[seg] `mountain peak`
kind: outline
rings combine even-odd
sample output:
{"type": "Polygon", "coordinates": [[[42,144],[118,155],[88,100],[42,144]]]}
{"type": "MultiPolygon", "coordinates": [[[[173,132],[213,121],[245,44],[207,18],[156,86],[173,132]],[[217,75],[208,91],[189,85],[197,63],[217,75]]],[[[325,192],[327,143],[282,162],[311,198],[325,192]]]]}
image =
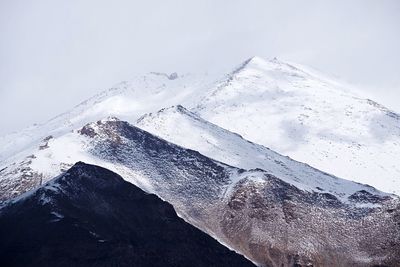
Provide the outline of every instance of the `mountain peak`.
{"type": "MultiPolygon", "coordinates": [[[[122,184],[124,181],[120,176],[109,170],[99,166],[88,164],[82,161],[78,161],[65,173],[53,179],[48,182],[42,187],[43,193],[47,192],[52,194],[56,191],[65,192],[65,190],[54,190],[54,188],[69,188],[73,191],[74,188],[78,188],[84,185],[90,188],[110,188],[116,185],[122,184]]],[[[37,190],[41,190],[40,188],[37,190]]]]}
{"type": "Polygon", "coordinates": [[[263,64],[267,63],[265,60],[260,57],[256,56],[252,56],[254,57],[249,58],[243,62],[237,67],[233,70],[231,74],[235,74],[248,67],[250,67],[253,65],[263,64]]]}
{"type": "Polygon", "coordinates": [[[263,63],[268,62],[263,58],[258,56],[254,56],[248,59],[249,63],[263,63]]]}
{"type": "Polygon", "coordinates": [[[255,71],[264,73],[267,72],[273,72],[275,77],[278,74],[282,74],[292,76],[304,76],[307,72],[296,67],[290,64],[275,57],[271,59],[265,59],[261,57],[257,56],[253,56],[243,62],[230,73],[230,77],[234,76],[240,73],[245,70],[248,71],[255,71]]]}
{"type": "Polygon", "coordinates": [[[291,65],[286,62],[280,59],[276,56],[275,56],[272,58],[267,59],[259,56],[254,56],[246,60],[241,64],[244,65],[249,65],[253,64],[258,65],[264,65],[273,63],[276,64],[284,64],[291,65]]]}
{"type": "Polygon", "coordinates": [[[171,111],[180,113],[185,114],[191,114],[191,112],[183,106],[179,104],[178,105],[172,106],[168,108],[162,109],[159,111],[157,112],[162,112],[171,111]]]}

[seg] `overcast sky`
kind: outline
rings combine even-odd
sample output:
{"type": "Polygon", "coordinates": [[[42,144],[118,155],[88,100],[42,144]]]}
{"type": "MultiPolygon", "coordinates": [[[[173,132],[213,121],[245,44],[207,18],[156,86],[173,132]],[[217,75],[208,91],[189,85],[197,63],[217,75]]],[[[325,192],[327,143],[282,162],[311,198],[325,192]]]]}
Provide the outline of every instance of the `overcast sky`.
{"type": "Polygon", "coordinates": [[[360,89],[365,90],[366,97],[370,97],[400,113],[400,1],[377,0],[343,1],[309,1],[195,0],[124,1],[76,0],[0,0],[0,134],[4,134],[53,117],[94,94],[134,75],[150,71],[181,72],[197,72],[229,70],[247,58],[256,55],[267,58],[275,57],[307,65],[320,71],[356,85],[360,89]]]}

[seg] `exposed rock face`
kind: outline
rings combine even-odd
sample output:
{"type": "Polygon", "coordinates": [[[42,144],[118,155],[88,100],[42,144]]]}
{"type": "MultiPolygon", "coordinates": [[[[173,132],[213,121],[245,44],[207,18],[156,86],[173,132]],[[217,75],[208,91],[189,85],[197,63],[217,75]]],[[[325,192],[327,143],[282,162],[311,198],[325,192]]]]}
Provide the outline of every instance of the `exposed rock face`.
{"type": "Polygon", "coordinates": [[[42,182],[43,174],[36,171],[31,168],[32,159],[34,159],[35,155],[30,155],[21,162],[11,164],[0,171],[0,203],[8,199],[18,196],[23,193],[27,191],[31,190],[40,186],[42,182]]]}
{"type": "Polygon", "coordinates": [[[174,80],[178,78],[178,74],[175,72],[173,73],[172,73],[167,77],[171,80],[174,80]]]}
{"type": "MultiPolygon", "coordinates": [[[[242,252],[266,266],[310,266],[399,266],[400,260],[400,207],[399,202],[388,202],[379,208],[359,207],[341,202],[332,195],[326,194],[304,192],[277,179],[266,174],[263,181],[242,180],[238,183],[227,201],[227,205],[221,223],[224,235],[230,237],[232,242],[238,246],[242,252]]],[[[382,199],[378,203],[386,203],[382,199]]]]}
{"type": "Polygon", "coordinates": [[[170,80],[174,80],[178,78],[178,74],[175,72],[172,73],[168,75],[168,74],[160,72],[152,72],[150,73],[155,75],[162,76],[163,76],[169,79],[170,80]]]}
{"type": "Polygon", "coordinates": [[[0,266],[228,266],[254,266],[251,262],[220,244],[215,240],[178,217],[171,205],[125,181],[115,173],[99,167],[82,163],[78,163],[63,175],[49,182],[35,191],[31,192],[17,200],[12,201],[0,210],[0,266]]]}

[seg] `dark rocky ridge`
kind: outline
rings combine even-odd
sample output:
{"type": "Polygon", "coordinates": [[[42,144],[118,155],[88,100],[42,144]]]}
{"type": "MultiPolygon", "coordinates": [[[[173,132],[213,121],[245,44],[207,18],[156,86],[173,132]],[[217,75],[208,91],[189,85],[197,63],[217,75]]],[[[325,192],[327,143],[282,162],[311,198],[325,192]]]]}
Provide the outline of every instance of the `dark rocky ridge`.
{"type": "Polygon", "coordinates": [[[63,175],[47,183],[36,190],[11,201],[0,210],[0,266],[7,266],[255,266],[243,257],[231,251],[206,234],[187,223],[177,216],[171,205],[125,181],[118,175],[106,169],[82,163],[77,163],[63,175]]]}

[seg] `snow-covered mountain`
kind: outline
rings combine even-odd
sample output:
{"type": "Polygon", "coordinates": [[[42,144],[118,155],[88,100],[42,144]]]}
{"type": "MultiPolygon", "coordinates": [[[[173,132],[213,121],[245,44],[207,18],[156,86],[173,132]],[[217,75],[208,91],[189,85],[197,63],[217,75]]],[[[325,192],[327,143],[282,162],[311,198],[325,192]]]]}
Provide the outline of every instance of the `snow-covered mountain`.
{"type": "Polygon", "coordinates": [[[256,156],[267,155],[259,162],[277,168],[266,171],[261,169],[246,170],[234,167],[211,159],[196,151],[184,148],[168,142],[125,122],[114,119],[107,119],[88,124],[78,130],[56,138],[48,139],[24,165],[12,165],[3,170],[2,175],[12,180],[22,176],[20,183],[13,190],[24,189],[28,176],[40,177],[42,184],[49,179],[52,172],[60,173],[62,169],[77,160],[84,160],[110,168],[120,174],[127,180],[171,203],[183,218],[255,262],[264,266],[288,266],[312,263],[316,265],[330,266],[341,263],[337,266],[372,266],[376,264],[391,264],[399,259],[397,253],[400,242],[398,225],[399,199],[374,189],[374,188],[327,175],[308,166],[288,159],[282,162],[283,168],[277,167],[272,151],[248,142],[235,135],[210,124],[206,127],[215,127],[214,133],[222,131],[226,137],[230,137],[245,151],[260,150],[256,156]],[[324,188],[310,188],[312,180],[318,177],[325,181],[324,188]],[[307,172],[312,176],[301,187],[301,180],[307,172]],[[376,241],[383,246],[372,248],[366,245],[376,241]],[[299,177],[291,177],[297,172],[289,168],[299,168],[299,177]],[[38,171],[47,171],[46,175],[38,171]],[[59,162],[60,158],[67,162],[59,162]],[[235,140],[235,136],[242,141],[235,140]]]}
{"type": "Polygon", "coordinates": [[[302,68],[276,60],[266,61],[256,57],[248,60],[229,74],[218,77],[152,73],[118,85],[95,96],[63,114],[47,122],[0,138],[0,201],[5,201],[42,185],[52,178],[66,171],[79,160],[109,169],[149,193],[154,193],[171,204],[184,219],[261,265],[270,266],[292,266],[296,264],[322,266],[356,266],[393,265],[400,261],[399,198],[388,193],[400,194],[400,170],[397,165],[400,153],[400,116],[372,101],[355,96],[339,83],[302,68]]]}
{"type": "Polygon", "coordinates": [[[45,123],[33,126],[23,131],[0,137],[0,168],[27,156],[26,151],[36,148],[47,136],[57,137],[63,135],[88,123],[109,116],[115,116],[134,124],[139,117],[146,113],[153,112],[174,105],[182,105],[202,118],[230,131],[240,134],[246,139],[269,148],[277,152],[336,176],[371,185],[386,192],[400,194],[400,169],[397,163],[400,159],[400,116],[371,100],[357,97],[344,85],[301,67],[274,59],[269,61],[255,57],[246,61],[232,72],[222,77],[186,75],[171,76],[155,73],[137,77],[129,82],[124,82],[82,103],[71,110],[45,123]]]}

